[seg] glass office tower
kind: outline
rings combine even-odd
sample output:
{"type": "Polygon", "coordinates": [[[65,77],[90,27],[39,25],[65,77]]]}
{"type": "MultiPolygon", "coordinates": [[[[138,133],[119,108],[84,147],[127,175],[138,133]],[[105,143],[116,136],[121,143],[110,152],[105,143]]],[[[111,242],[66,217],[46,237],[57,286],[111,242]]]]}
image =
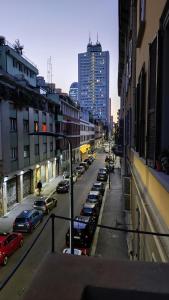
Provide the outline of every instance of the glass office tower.
{"type": "Polygon", "coordinates": [[[79,99],[80,105],[89,111],[93,114],[94,119],[103,121],[104,125],[109,125],[110,106],[109,105],[109,51],[102,51],[102,45],[97,41],[95,45],[89,40],[87,47],[87,52],[78,54],[78,71],[79,95],[79,99]]]}

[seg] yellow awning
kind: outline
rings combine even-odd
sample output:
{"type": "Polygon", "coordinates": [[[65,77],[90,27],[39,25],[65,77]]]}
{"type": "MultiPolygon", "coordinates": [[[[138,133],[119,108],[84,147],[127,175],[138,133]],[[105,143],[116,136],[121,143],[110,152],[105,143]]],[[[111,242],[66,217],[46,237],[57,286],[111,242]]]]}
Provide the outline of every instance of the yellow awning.
{"type": "Polygon", "coordinates": [[[91,148],[90,144],[85,144],[81,146],[80,147],[80,152],[84,154],[85,153],[91,148]]]}

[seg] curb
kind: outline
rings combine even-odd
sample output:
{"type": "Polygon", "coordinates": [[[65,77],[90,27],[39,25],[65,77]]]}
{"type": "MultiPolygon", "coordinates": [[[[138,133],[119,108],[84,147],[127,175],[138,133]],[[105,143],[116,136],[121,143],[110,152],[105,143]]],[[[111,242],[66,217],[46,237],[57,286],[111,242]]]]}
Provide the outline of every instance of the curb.
{"type": "MultiPolygon", "coordinates": [[[[95,232],[93,240],[91,249],[90,254],[90,256],[94,256],[95,254],[98,240],[99,230],[100,232],[100,227],[97,227],[96,231],[95,232]]],[[[101,208],[98,221],[98,224],[101,224],[102,214],[103,216],[103,211],[105,203],[107,193],[108,187],[108,183],[107,181],[105,191],[103,199],[101,208]]]]}

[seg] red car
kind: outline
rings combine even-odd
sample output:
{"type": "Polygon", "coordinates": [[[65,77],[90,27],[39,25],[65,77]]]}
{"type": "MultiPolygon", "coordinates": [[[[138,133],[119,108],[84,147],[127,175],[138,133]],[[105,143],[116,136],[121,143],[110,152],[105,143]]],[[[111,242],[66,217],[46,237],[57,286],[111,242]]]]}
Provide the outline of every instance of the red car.
{"type": "Polygon", "coordinates": [[[12,232],[14,233],[6,233],[0,234],[0,264],[2,265],[6,265],[8,260],[8,257],[20,247],[22,247],[23,243],[23,235],[20,233],[16,233],[12,232]]]}

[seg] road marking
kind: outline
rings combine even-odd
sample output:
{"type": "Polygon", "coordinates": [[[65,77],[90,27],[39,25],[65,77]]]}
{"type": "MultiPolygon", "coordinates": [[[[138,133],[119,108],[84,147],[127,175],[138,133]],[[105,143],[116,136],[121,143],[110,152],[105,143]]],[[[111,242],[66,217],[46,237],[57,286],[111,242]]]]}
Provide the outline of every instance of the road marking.
{"type": "MultiPolygon", "coordinates": [[[[97,244],[99,232],[100,231],[100,227],[97,227],[97,228],[94,235],[92,246],[90,253],[91,256],[94,256],[96,251],[97,244]]],[[[105,203],[108,186],[108,184],[107,182],[104,195],[101,208],[98,221],[98,224],[101,224],[102,214],[103,216],[103,211],[105,203]]]]}

